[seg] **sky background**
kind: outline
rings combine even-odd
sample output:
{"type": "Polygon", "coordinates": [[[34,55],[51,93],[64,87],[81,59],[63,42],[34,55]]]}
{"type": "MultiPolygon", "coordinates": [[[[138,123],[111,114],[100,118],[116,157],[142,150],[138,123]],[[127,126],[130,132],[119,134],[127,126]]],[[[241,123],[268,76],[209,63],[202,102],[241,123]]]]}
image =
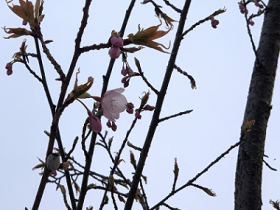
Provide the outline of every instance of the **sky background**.
{"type": "MultiPolygon", "coordinates": [[[[161,113],[161,118],[183,111],[193,109],[193,113],[160,123],[157,129],[143,173],[149,179],[145,187],[150,208],[156,204],[169,193],[172,187],[174,159],[176,156],[180,170],[177,186],[180,187],[202,170],[219,155],[239,140],[250,80],[254,62],[254,55],[246,29],[245,20],[238,7],[237,1],[203,0],[192,2],[186,23],[185,30],[198,21],[208,16],[218,9],[226,7],[227,11],[216,18],[221,22],[214,30],[209,21],[199,26],[187,35],[182,42],[176,64],[195,78],[197,89],[192,90],[188,79],[174,70],[161,113]]],[[[0,39],[0,86],[2,90],[0,117],[1,133],[0,161],[1,171],[1,205],[3,209],[31,209],[40,181],[39,170],[32,171],[33,167],[39,163],[37,157],[44,160],[49,138],[44,134],[44,130],[49,131],[52,119],[42,85],[19,62],[13,65],[13,74],[7,77],[5,67],[6,63],[11,61],[14,53],[18,52],[22,41],[26,38],[27,51],[35,53],[34,40],[30,37],[20,37],[16,39],[0,39]]],[[[218,195],[212,198],[199,189],[188,187],[167,201],[169,205],[182,209],[234,209],[234,183],[238,148],[236,148],[195,182],[214,191],[218,195]]],[[[48,46],[51,53],[66,74],[72,58],[74,47],[74,42],[81,20],[84,1],[45,1],[43,13],[45,17],[41,25],[42,32],[45,40],[54,40],[48,46]]],[[[130,0],[114,1],[92,1],[88,23],[82,39],[82,46],[107,42],[112,30],[119,31],[130,0]]],[[[91,51],[81,55],[76,67],[80,67],[79,82],[84,84],[89,76],[94,77],[94,83],[89,93],[96,96],[100,95],[102,84],[102,75],[106,72],[109,61],[108,48],[97,51],[91,51]]],[[[127,57],[131,68],[135,71],[134,57],[138,58],[146,77],[159,90],[170,55],[151,49],[146,48],[127,57]]],[[[279,77],[277,75],[272,103],[273,107],[268,125],[265,152],[270,157],[265,159],[273,168],[280,169],[279,137],[280,113],[280,92],[279,77]]],[[[60,121],[60,130],[66,152],[70,150],[75,136],[81,136],[82,126],[87,115],[85,110],[79,103],[75,102],[64,111],[60,121]]],[[[125,32],[124,39],[128,34],[137,32],[139,24],[144,28],[160,24],[154,13],[154,7],[150,4],[143,5],[137,0],[125,32]]],[[[280,199],[280,190],[279,171],[275,172],[264,166],[263,173],[263,209],[273,209],[269,201],[280,199]]],[[[65,209],[62,196],[54,184],[48,184],[39,209],[65,209]]],[[[124,112],[117,122],[118,128],[117,132],[109,131],[108,137],[114,136],[112,151],[117,152],[134,117],[124,112]]],[[[128,141],[142,148],[153,112],[144,112],[128,141]]],[[[123,94],[138,107],[143,92],[150,90],[140,78],[133,78],[123,94]]],[[[105,150],[97,145],[91,170],[108,176],[112,165],[105,150]]],[[[43,60],[49,86],[54,103],[58,100],[60,89],[60,82],[54,80],[59,77],[44,54],[43,60]]],[[[22,27],[22,20],[8,8],[5,1],[1,0],[0,27],[22,27]]],[[[115,63],[109,86],[110,89],[122,87],[121,78],[122,61],[120,57],[115,63]]],[[[104,192],[93,190],[88,193],[84,207],[92,205],[97,210],[104,192]]],[[[129,162],[129,152],[132,148],[126,148],[121,157],[126,161],[121,163],[120,167],[127,177],[132,177],[133,168],[129,162]]],[[[251,29],[256,45],[258,45],[263,17],[258,17],[251,29]]],[[[169,42],[173,43],[178,24],[176,21],[173,31],[157,41],[167,46],[169,42]]],[[[162,10],[175,20],[179,20],[179,15],[159,0],[155,3],[163,6],[162,10]]],[[[73,155],[83,164],[84,159],[79,140],[73,155]]],[[[37,60],[30,58],[30,66],[39,75],[37,60]]],[[[152,91],[148,104],[155,105],[156,98],[152,91]]],[[[184,1],[170,1],[179,8],[182,8],[184,1]]],[[[253,4],[248,7],[250,14],[259,10],[253,4]]],[[[132,209],[141,209],[140,204],[135,202],[132,209]]],[[[84,101],[90,108],[93,101],[89,99],[84,101]]],[[[72,78],[68,93],[72,90],[74,80],[72,78]]],[[[117,186],[119,191],[126,193],[126,189],[117,186]]],[[[103,133],[107,128],[103,119],[103,133]]],[[[112,209],[111,203],[104,209],[112,209]]],[[[2,29],[1,37],[7,36],[2,29]]],[[[88,183],[97,183],[94,179],[88,183]]],[[[133,152],[138,158],[138,151],[133,152]]],[[[166,30],[162,24],[161,30],[166,30]]],[[[118,208],[123,209],[123,203],[118,208]]]]}

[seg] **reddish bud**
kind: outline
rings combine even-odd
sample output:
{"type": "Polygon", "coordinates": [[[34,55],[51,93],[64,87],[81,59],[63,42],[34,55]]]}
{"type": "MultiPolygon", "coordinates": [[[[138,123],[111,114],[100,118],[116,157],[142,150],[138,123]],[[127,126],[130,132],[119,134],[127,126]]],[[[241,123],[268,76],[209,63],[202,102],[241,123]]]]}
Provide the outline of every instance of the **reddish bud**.
{"type": "Polygon", "coordinates": [[[126,111],[130,114],[133,114],[133,110],[134,106],[131,102],[129,103],[127,103],[126,107],[127,107],[126,111]]]}
{"type": "Polygon", "coordinates": [[[9,62],[7,63],[5,68],[7,69],[7,72],[6,72],[9,77],[13,72],[12,69],[12,64],[13,63],[9,62]]]}
{"type": "Polygon", "coordinates": [[[215,19],[212,19],[211,22],[211,24],[213,28],[217,28],[217,26],[219,23],[219,21],[215,19]]]}
{"type": "Polygon", "coordinates": [[[121,52],[119,47],[112,46],[109,50],[108,55],[109,53],[110,57],[116,59],[120,56],[121,52]]]}
{"type": "Polygon", "coordinates": [[[22,25],[27,25],[28,21],[24,19],[23,18],[22,25]]]}
{"type": "Polygon", "coordinates": [[[262,9],[263,7],[264,6],[257,1],[255,1],[255,6],[256,6],[262,9]]]}
{"type": "Polygon", "coordinates": [[[110,41],[112,45],[118,47],[122,47],[123,45],[123,39],[119,36],[116,35],[116,36],[111,37],[110,41]]]}
{"type": "Polygon", "coordinates": [[[137,119],[141,119],[142,118],[141,114],[137,111],[135,112],[135,116],[137,119]]]}
{"type": "Polygon", "coordinates": [[[112,121],[112,130],[115,131],[117,130],[117,126],[114,121],[113,123],[112,121]]]}
{"type": "Polygon", "coordinates": [[[155,108],[155,107],[147,104],[147,106],[146,104],[143,108],[143,110],[153,111],[155,108]]]}
{"type": "Polygon", "coordinates": [[[108,122],[106,124],[110,129],[112,126],[111,121],[109,119],[108,122]]]}
{"type": "Polygon", "coordinates": [[[124,82],[124,88],[128,87],[129,85],[129,80],[128,80],[124,82]]]}
{"type": "Polygon", "coordinates": [[[249,24],[252,26],[254,25],[254,22],[251,20],[249,20],[248,23],[249,24]]]}
{"type": "Polygon", "coordinates": [[[243,13],[248,14],[248,9],[242,4],[244,3],[239,3],[239,8],[241,13],[243,14],[245,14],[243,13]]]}
{"type": "Polygon", "coordinates": [[[124,66],[121,71],[121,74],[124,76],[126,76],[128,73],[126,68],[124,66]]]}

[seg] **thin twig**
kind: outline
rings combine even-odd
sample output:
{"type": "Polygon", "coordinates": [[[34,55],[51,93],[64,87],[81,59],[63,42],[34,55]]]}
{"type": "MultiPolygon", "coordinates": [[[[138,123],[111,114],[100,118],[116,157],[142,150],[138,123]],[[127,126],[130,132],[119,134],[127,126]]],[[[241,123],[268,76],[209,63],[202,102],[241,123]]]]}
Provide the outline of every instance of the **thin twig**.
{"type": "Polygon", "coordinates": [[[43,49],[43,51],[46,55],[47,57],[54,67],[59,75],[60,75],[60,79],[63,81],[65,78],[65,74],[64,74],[62,69],[61,68],[61,67],[53,57],[50,52],[43,39],[43,38],[42,34],[39,38],[43,49]]]}
{"type": "MultiPolygon", "coordinates": [[[[88,190],[93,189],[106,190],[106,188],[101,186],[91,185],[89,185],[88,190]]],[[[120,195],[124,197],[127,197],[127,194],[119,192],[120,191],[113,191],[114,194],[120,195]]]]}
{"type": "MultiPolygon", "coordinates": [[[[250,41],[252,45],[253,50],[255,54],[256,59],[259,64],[262,64],[259,62],[258,55],[255,45],[252,35],[249,24],[248,20],[248,16],[246,12],[244,12],[244,18],[245,16],[247,30],[250,40],[250,41]]],[[[246,6],[245,0],[243,0],[243,2],[245,9],[247,9],[246,6]]]]}
{"type": "Polygon", "coordinates": [[[69,205],[67,201],[66,195],[66,191],[63,185],[61,185],[60,190],[61,188],[61,192],[63,196],[63,200],[65,205],[68,210],[72,210],[69,205]]]}
{"type": "Polygon", "coordinates": [[[159,123],[166,120],[179,116],[186,114],[188,114],[192,112],[194,110],[185,110],[187,111],[180,112],[176,114],[166,117],[162,118],[158,120],[159,123]]]}
{"type": "Polygon", "coordinates": [[[194,24],[182,34],[182,38],[183,37],[188,33],[194,29],[194,28],[203,23],[209,20],[211,20],[211,18],[220,14],[223,14],[219,12],[220,10],[220,9],[216,11],[207,17],[199,21],[194,24]]]}
{"type": "Polygon", "coordinates": [[[179,67],[175,64],[174,67],[177,71],[185,76],[187,76],[191,83],[191,87],[192,89],[196,89],[197,87],[196,88],[196,83],[193,77],[190,75],[185,71],[184,71],[179,67]]]}
{"type": "Polygon", "coordinates": [[[65,159],[68,160],[70,156],[74,150],[78,141],[78,137],[77,135],[73,142],[72,148],[71,149],[68,153],[65,159]]]}
{"type": "Polygon", "coordinates": [[[165,203],[161,204],[171,210],[177,209],[175,210],[180,210],[180,209],[172,207],[169,205],[165,203]]]}
{"type": "Polygon", "coordinates": [[[143,149],[134,145],[130,142],[128,140],[127,145],[128,146],[132,148],[141,152],[142,150],[143,149]]]}
{"type": "Polygon", "coordinates": [[[272,167],[263,159],[263,161],[268,168],[274,171],[276,171],[278,170],[272,167]]]}
{"type": "Polygon", "coordinates": [[[43,83],[43,81],[30,67],[26,62],[27,61],[22,62],[26,65],[25,66],[29,71],[39,82],[43,83]]]}
{"type": "Polygon", "coordinates": [[[150,89],[151,87],[151,90],[155,92],[155,94],[157,94],[158,96],[159,92],[159,91],[152,86],[144,75],[144,74],[140,66],[137,68],[139,73],[143,80],[147,85],[150,89]]]}
{"type": "MultiPolygon", "coordinates": [[[[114,165],[112,169],[111,170],[110,175],[113,175],[118,165],[120,158],[122,152],[128,140],[128,138],[137,121],[137,118],[135,117],[129,129],[126,134],[125,139],[123,141],[118,153],[117,154],[117,155],[114,160],[114,165]]],[[[107,192],[109,189],[109,184],[107,185],[107,189],[104,193],[99,210],[102,210],[104,206],[104,201],[106,197],[107,192]]]]}
{"type": "Polygon", "coordinates": [[[163,0],[166,4],[167,5],[169,6],[177,12],[179,13],[183,12],[181,10],[173,5],[167,0],[163,0]]]}
{"type": "MultiPolygon", "coordinates": [[[[84,11],[83,16],[79,30],[77,36],[75,40],[75,49],[73,57],[66,77],[63,81],[62,84],[59,100],[58,100],[56,112],[52,108],[52,112],[54,116],[51,128],[50,137],[46,157],[52,152],[55,139],[59,134],[58,125],[60,117],[62,113],[66,106],[63,106],[63,102],[72,76],[77,62],[80,55],[81,54],[79,50],[82,36],[87,23],[89,7],[92,0],[86,0],[83,10],[84,11]]],[[[50,172],[45,168],[40,184],[38,190],[33,206],[33,210],[37,210],[40,204],[41,199],[45,188],[48,176],[50,172]]],[[[71,182],[68,171],[66,171],[66,179],[67,183],[73,210],[76,210],[76,205],[72,187],[71,182]]],[[[59,148],[62,146],[62,142],[58,140],[59,148]]],[[[81,192],[79,196],[84,195],[85,192],[81,192]]],[[[83,204],[84,201],[84,197],[81,199],[83,204]]],[[[64,153],[63,146],[61,150],[64,153]]],[[[38,42],[36,38],[35,37],[35,42],[38,42]]],[[[80,210],[83,208],[80,206],[80,210]]],[[[38,57],[40,55],[37,53],[38,57]]],[[[42,77],[43,81],[45,79],[42,77]]],[[[85,188],[87,186],[82,186],[85,188]]],[[[79,204],[78,207],[79,209],[79,204]]]]}
{"type": "MultiPolygon", "coordinates": [[[[52,152],[55,139],[57,139],[57,143],[58,143],[61,154],[62,159],[63,161],[65,157],[64,150],[61,139],[60,134],[58,127],[59,116],[61,115],[64,109],[63,106],[60,110],[60,112],[56,113],[55,112],[55,105],[53,104],[51,96],[48,87],[41,55],[38,40],[38,38],[34,37],[37,56],[43,83],[42,83],[45,91],[50,108],[53,119],[53,124],[52,122],[51,130],[48,147],[47,149],[46,158],[47,160],[48,155],[52,152]]],[[[50,171],[45,167],[41,180],[33,205],[32,210],[37,210],[39,207],[44,191],[48,178],[50,171]]],[[[68,171],[66,171],[66,180],[68,188],[72,206],[72,209],[75,210],[76,208],[75,199],[71,183],[70,176],[68,171]]]]}
{"type": "Polygon", "coordinates": [[[147,198],[143,184],[142,179],[140,179],[140,185],[142,192],[143,196],[140,197],[140,201],[142,206],[144,210],[149,210],[149,207],[147,198]]]}
{"type": "Polygon", "coordinates": [[[173,69],[181,42],[183,38],[182,35],[183,30],[187,16],[191,1],[192,0],[186,0],[182,11],[176,35],[176,38],[174,42],[173,47],[165,74],[162,84],[161,89],[158,95],[156,104],[152,119],[149,128],[139,160],[137,166],[136,171],[133,177],[132,185],[129,192],[128,198],[125,205],[124,210],[131,210],[138,187],[139,182],[141,178],[142,173],[149,151],[158,123],[159,118],[163,103],[169,83],[172,75],[173,69]]]}
{"type": "Polygon", "coordinates": [[[183,185],[179,188],[177,190],[173,191],[163,199],[150,209],[151,210],[155,209],[161,205],[172,196],[183,189],[189,186],[201,176],[206,172],[214,165],[217,163],[227,154],[233,149],[239,145],[243,140],[241,140],[235,144],[231,146],[223,153],[219,156],[204,169],[194,177],[187,182],[187,183],[183,185]]]}
{"type": "Polygon", "coordinates": [[[118,210],[117,204],[114,196],[113,190],[111,190],[111,196],[113,203],[114,209],[117,210],[118,210]]]}
{"type": "MultiPolygon", "coordinates": [[[[116,160],[113,156],[110,150],[110,148],[106,142],[105,139],[105,137],[102,137],[102,140],[104,144],[104,147],[108,153],[113,164],[117,163],[116,162],[116,160]]],[[[123,178],[123,182],[124,182],[128,185],[130,185],[130,183],[129,183],[124,175],[121,170],[117,167],[116,169],[118,170],[119,175],[123,178]]],[[[116,181],[114,178],[115,182],[116,182],[116,181]]]]}

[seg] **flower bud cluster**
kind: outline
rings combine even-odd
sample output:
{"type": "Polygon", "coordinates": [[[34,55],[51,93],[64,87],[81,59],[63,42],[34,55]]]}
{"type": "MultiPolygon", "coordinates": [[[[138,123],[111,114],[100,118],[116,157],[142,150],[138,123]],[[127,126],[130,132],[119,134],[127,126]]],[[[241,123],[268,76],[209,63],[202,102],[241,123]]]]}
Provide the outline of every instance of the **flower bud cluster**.
{"type": "Polygon", "coordinates": [[[13,62],[12,64],[12,62],[9,62],[7,63],[5,68],[7,69],[7,72],[6,72],[9,77],[13,72],[12,67],[13,62]]]}
{"type": "Polygon", "coordinates": [[[125,65],[124,63],[121,71],[121,74],[124,76],[121,81],[121,83],[123,83],[124,88],[128,87],[129,85],[129,84],[131,77],[137,76],[141,75],[138,73],[133,71],[130,67],[126,61],[125,65]]]}
{"type": "Polygon", "coordinates": [[[141,119],[142,117],[140,113],[143,111],[152,111],[156,108],[155,107],[148,104],[147,103],[149,98],[150,92],[144,92],[144,96],[141,98],[141,102],[140,109],[136,109],[135,112],[135,116],[137,119],[141,119]]]}
{"type": "MultiPolygon", "coordinates": [[[[246,16],[249,12],[246,6],[248,4],[252,2],[254,2],[255,6],[259,8],[259,13],[263,11],[262,10],[264,7],[264,5],[260,3],[260,0],[251,0],[246,3],[244,4],[241,0],[239,3],[238,2],[240,11],[242,14],[246,14],[246,16]]],[[[249,25],[253,26],[254,25],[254,21],[252,21],[252,16],[253,18],[252,14],[248,20],[247,20],[249,25]]]]}
{"type": "Polygon", "coordinates": [[[123,40],[118,34],[113,31],[112,34],[113,34],[110,39],[110,43],[112,44],[111,48],[109,50],[108,54],[109,54],[111,58],[117,59],[120,56],[121,52],[120,48],[123,47],[123,40]]]}

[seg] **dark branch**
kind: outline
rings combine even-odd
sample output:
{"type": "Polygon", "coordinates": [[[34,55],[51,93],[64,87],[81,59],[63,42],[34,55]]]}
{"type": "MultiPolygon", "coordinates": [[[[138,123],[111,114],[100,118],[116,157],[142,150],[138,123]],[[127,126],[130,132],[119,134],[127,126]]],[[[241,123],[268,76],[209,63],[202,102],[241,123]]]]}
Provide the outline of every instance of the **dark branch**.
{"type": "Polygon", "coordinates": [[[192,112],[194,110],[185,110],[187,111],[180,112],[176,114],[166,117],[162,118],[158,120],[159,123],[166,120],[179,116],[186,114],[188,114],[192,112]]]}

